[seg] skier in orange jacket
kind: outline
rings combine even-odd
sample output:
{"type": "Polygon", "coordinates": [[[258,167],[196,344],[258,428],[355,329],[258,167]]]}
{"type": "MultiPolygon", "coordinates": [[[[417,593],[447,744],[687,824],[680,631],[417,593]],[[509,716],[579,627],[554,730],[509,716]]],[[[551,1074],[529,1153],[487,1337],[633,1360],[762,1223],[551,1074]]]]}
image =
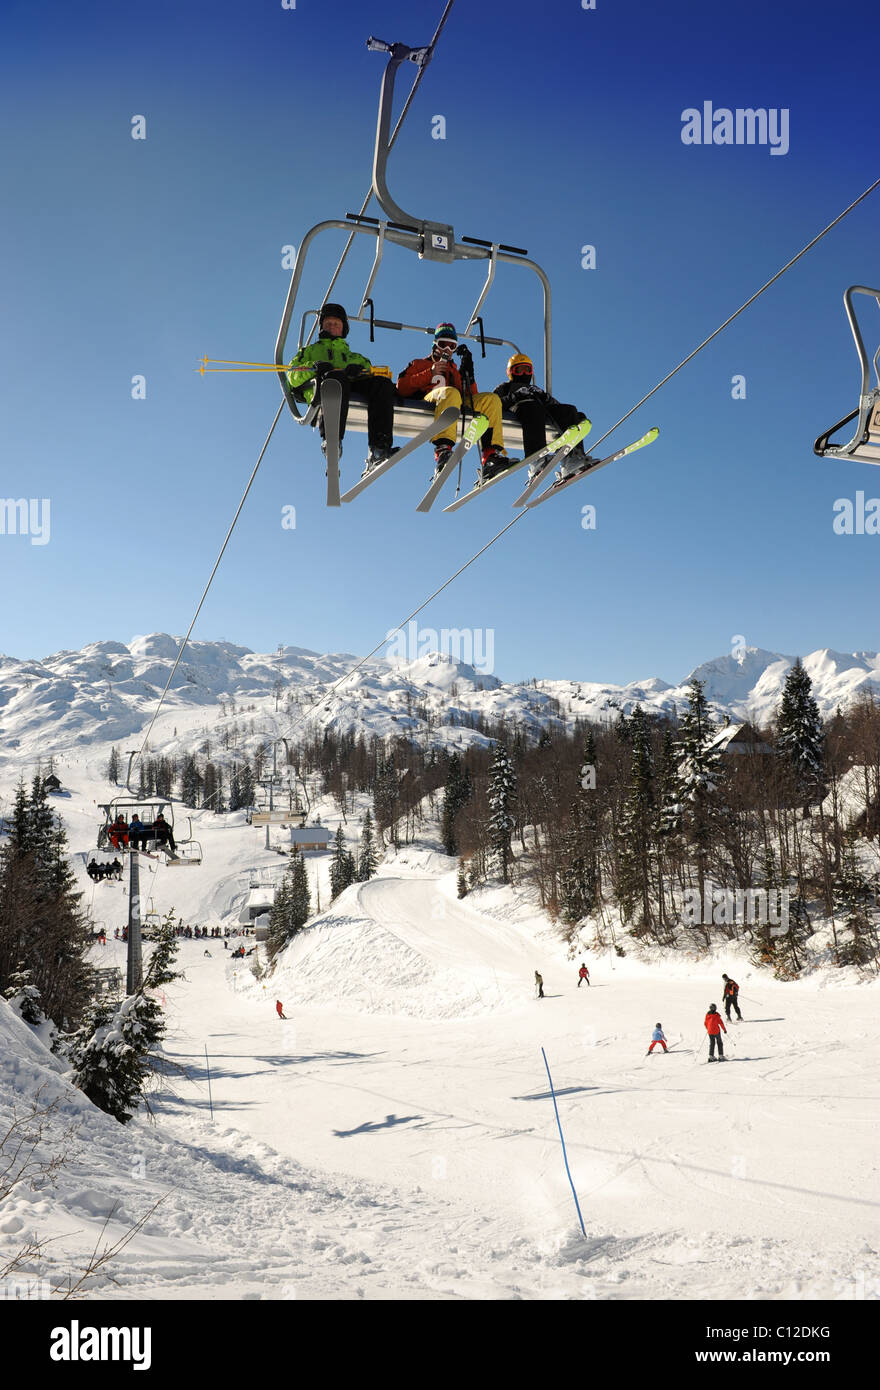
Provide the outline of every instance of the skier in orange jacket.
{"type": "Polygon", "coordinates": [[[722,1039],[720,1035],[722,1031],[726,1033],[726,1029],[720,1014],[714,1003],[710,1003],[709,1008],[704,1021],[704,1025],[709,1036],[709,1062],[715,1061],[714,1051],[717,1044],[718,1055],[717,1061],[725,1061],[722,1039]]]}

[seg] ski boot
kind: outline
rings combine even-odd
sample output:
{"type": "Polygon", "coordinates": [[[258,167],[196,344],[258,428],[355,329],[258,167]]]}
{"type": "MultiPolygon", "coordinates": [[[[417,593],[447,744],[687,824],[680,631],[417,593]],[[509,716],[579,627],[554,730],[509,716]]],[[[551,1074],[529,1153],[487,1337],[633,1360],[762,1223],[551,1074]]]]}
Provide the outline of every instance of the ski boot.
{"type": "Polygon", "coordinates": [[[447,441],[443,441],[442,443],[435,445],[434,453],[435,459],[435,465],[433,479],[437,478],[447,463],[453,451],[454,446],[447,441]]]}
{"type": "Polygon", "coordinates": [[[480,472],[480,479],[484,483],[495,477],[518,460],[510,458],[503,449],[490,444],[482,452],[482,464],[480,472]]]}
{"type": "MultiPolygon", "coordinates": [[[[326,442],[323,436],[321,438],[321,451],[326,461],[327,449],[326,442]]],[[[340,442],[338,454],[340,462],[341,460],[343,451],[341,442],[340,442]]]]}
{"type": "Polygon", "coordinates": [[[389,445],[370,447],[362,476],[366,476],[373,468],[385,462],[400,450],[396,447],[389,445]]]}
{"type": "Polygon", "coordinates": [[[564,482],[575,474],[588,471],[590,465],[598,461],[586,453],[582,443],[578,443],[561,463],[556,471],[555,480],[559,482],[564,482]]]}

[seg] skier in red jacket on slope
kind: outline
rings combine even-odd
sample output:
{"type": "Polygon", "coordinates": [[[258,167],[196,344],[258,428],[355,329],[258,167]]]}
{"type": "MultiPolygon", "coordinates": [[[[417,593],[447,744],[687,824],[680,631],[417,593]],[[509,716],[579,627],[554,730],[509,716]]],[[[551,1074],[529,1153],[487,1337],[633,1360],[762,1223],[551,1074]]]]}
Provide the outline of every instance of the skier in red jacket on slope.
{"type": "Polygon", "coordinates": [[[714,1051],[717,1044],[718,1055],[717,1061],[725,1061],[722,1039],[720,1035],[722,1031],[726,1033],[726,1029],[714,1003],[710,1003],[709,1009],[705,1017],[704,1025],[709,1036],[709,1062],[715,1061],[714,1051]]]}
{"type": "Polygon", "coordinates": [[[276,1009],[279,1019],[286,1019],[286,1016],[283,1011],[283,1005],[280,1000],[276,1000],[276,1009]]]}

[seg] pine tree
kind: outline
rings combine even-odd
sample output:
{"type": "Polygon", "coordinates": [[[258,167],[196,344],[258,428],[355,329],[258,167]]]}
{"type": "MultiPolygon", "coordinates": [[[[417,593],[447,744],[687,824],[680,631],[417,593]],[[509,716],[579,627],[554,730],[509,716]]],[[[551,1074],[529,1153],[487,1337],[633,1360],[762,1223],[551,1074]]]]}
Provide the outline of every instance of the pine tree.
{"type": "Polygon", "coordinates": [[[191,753],[184,758],[181,773],[181,798],[185,806],[195,809],[200,806],[203,783],[203,779],[199,771],[196,759],[191,753]]]}
{"type": "Polygon", "coordinates": [[[74,876],[68,863],[66,832],[49,807],[43,782],[36,777],[30,799],[21,783],[17,789],[12,812],[6,823],[8,838],[0,853],[0,993],[9,986],[11,973],[18,969],[30,970],[34,987],[40,991],[44,1013],[62,1028],[72,1028],[80,1017],[91,993],[92,972],[85,959],[91,946],[91,930],[79,906],[82,895],[76,891],[74,876]]]}
{"type": "Polygon", "coordinates": [[[440,825],[440,830],[445,853],[451,856],[457,854],[459,849],[455,834],[455,821],[459,812],[471,797],[472,787],[469,772],[463,767],[458,754],[454,753],[449,760],[440,825]]]}
{"type": "Polygon", "coordinates": [[[489,773],[488,798],[490,811],[489,824],[489,834],[490,844],[504,884],[509,881],[509,867],[512,859],[511,838],[514,826],[512,810],[516,800],[517,790],[516,777],[508,750],[501,742],[496,744],[489,773]]]}
{"type": "Polygon", "coordinates": [[[118,1006],[101,1001],[89,1010],[83,1025],[71,1040],[70,1051],[74,1082],[94,1104],[124,1124],[130,1120],[142,1097],[151,1068],[151,1062],[164,1037],[165,1025],[160,1004],[146,992],[158,988],[179,977],[173,966],[178,944],[174,935],[173,920],[166,918],[146,972],[141,990],[125,998],[118,1006]]]}
{"type": "Polygon", "coordinates": [[[270,915],[267,951],[270,962],[301,931],[311,914],[311,902],[306,865],[302,854],[295,847],[291,854],[291,862],[277,891],[270,915]]]}
{"type": "Polygon", "coordinates": [[[809,803],[821,795],[823,769],[824,735],[818,706],[811,693],[812,681],[798,658],[787,675],[779,713],[776,746],[792,770],[798,795],[804,807],[804,816],[809,815],[809,803]]]}
{"type": "Polygon", "coordinates": [[[373,835],[373,822],[371,812],[367,809],[364,816],[357,870],[357,881],[365,882],[372,878],[376,871],[377,859],[373,835]]]}
{"type": "Polygon", "coordinates": [[[708,857],[716,808],[714,794],[723,777],[720,751],[717,746],[710,746],[717,731],[710,718],[709,704],[704,695],[705,682],[693,679],[688,688],[688,708],[680,724],[678,746],[677,789],[678,817],[672,828],[682,828],[695,851],[700,899],[704,900],[708,857]]]}
{"type": "Polygon", "coordinates": [[[111,750],[108,761],[106,772],[107,780],[118,786],[120,766],[119,750],[114,746],[111,750]]]}
{"type": "Polygon", "coordinates": [[[331,900],[335,900],[354,880],[354,862],[353,857],[346,849],[342,828],[340,824],[335,839],[334,857],[330,867],[330,882],[331,900]]]}
{"type": "Polygon", "coordinates": [[[4,990],[3,995],[12,1008],[16,1010],[24,1022],[35,1027],[45,1021],[41,1005],[40,991],[32,982],[31,970],[20,968],[11,974],[8,987],[4,990]]]}
{"type": "Polygon", "coordinates": [[[457,887],[457,897],[462,900],[469,892],[467,880],[466,862],[463,858],[459,858],[458,864],[457,887]]]}
{"type": "Polygon", "coordinates": [[[873,910],[874,891],[859,869],[855,854],[855,838],[850,834],[842,860],[840,870],[833,883],[833,908],[836,927],[838,964],[864,966],[876,962],[878,953],[876,922],[873,910]]]}
{"type": "Polygon", "coordinates": [[[628,726],[628,740],[631,746],[631,764],[628,794],[618,829],[618,869],[617,898],[625,917],[632,917],[638,904],[641,910],[641,925],[646,927],[652,924],[654,915],[650,888],[650,862],[654,816],[654,797],[653,772],[650,745],[650,724],[637,705],[628,726]]]}

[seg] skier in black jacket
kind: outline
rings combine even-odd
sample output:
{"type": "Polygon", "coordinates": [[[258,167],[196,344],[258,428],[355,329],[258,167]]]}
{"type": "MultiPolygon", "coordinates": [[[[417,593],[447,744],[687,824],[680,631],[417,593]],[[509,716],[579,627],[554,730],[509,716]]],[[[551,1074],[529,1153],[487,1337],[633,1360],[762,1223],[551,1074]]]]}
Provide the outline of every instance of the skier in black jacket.
{"type": "MultiPolygon", "coordinates": [[[[587,417],[574,406],[560,402],[534,384],[532,362],[525,354],[513,354],[507,364],[508,381],[495,388],[495,394],[501,399],[503,408],[515,415],[523,430],[524,455],[528,457],[542,449],[546,444],[546,429],[549,422],[558,435],[587,417]]],[[[586,457],[580,443],[568,458],[570,463],[582,463],[586,457]]]]}

